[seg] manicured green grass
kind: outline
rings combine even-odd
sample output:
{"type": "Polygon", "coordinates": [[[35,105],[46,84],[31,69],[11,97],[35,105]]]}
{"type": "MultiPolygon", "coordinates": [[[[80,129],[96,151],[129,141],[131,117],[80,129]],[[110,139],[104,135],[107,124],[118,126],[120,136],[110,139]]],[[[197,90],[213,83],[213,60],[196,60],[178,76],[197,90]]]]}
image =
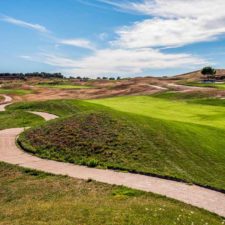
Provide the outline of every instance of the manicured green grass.
{"type": "Polygon", "coordinates": [[[225,83],[194,83],[191,82],[184,84],[190,86],[202,87],[217,88],[215,89],[225,90],[225,83]]]}
{"type": "Polygon", "coordinates": [[[61,84],[56,85],[48,84],[40,84],[36,86],[41,87],[51,88],[64,89],[85,89],[92,88],[91,86],[77,85],[61,84]]]}
{"type": "Polygon", "coordinates": [[[0,130],[11,128],[13,128],[28,127],[35,126],[45,121],[40,117],[26,112],[20,111],[11,111],[9,112],[0,112],[0,130]]]}
{"type": "Polygon", "coordinates": [[[66,177],[49,175],[41,172],[23,169],[0,162],[0,224],[4,225],[8,224],[13,225],[19,224],[24,225],[72,225],[76,224],[89,225],[159,225],[178,224],[189,225],[194,224],[203,225],[207,224],[214,225],[218,225],[224,223],[223,219],[215,215],[188,205],[156,195],[126,188],[102,184],[92,181],[82,181],[66,177]]]}
{"type": "Polygon", "coordinates": [[[20,95],[24,95],[32,93],[32,90],[28,90],[18,89],[6,89],[0,88],[0,94],[5,94],[20,95]]]}
{"type": "Polygon", "coordinates": [[[50,123],[34,130],[26,131],[31,134],[28,139],[21,136],[21,140],[29,150],[42,157],[58,160],[111,168],[117,168],[125,170],[170,177],[219,189],[225,191],[225,181],[224,177],[225,165],[225,152],[224,148],[225,144],[225,130],[223,126],[224,118],[222,113],[225,109],[222,105],[216,106],[205,105],[196,103],[197,99],[192,99],[187,101],[181,97],[173,99],[167,96],[143,97],[126,97],[120,98],[88,101],[68,100],[61,100],[44,102],[28,103],[18,103],[8,107],[10,111],[19,109],[30,110],[45,111],[65,117],[75,115],[71,118],[68,118],[50,123]],[[92,102],[98,102],[125,111],[131,111],[132,113],[118,111],[92,102]],[[97,113],[96,119],[91,121],[88,116],[92,113],[97,113]],[[213,115],[217,115],[218,111],[220,115],[214,124],[213,115]],[[116,121],[111,124],[107,122],[111,120],[116,121]],[[35,146],[35,151],[31,148],[31,144],[35,146]],[[87,136],[80,135],[84,131],[87,136]],[[101,135],[96,137],[98,131],[101,135]],[[211,117],[207,115],[210,111],[211,117]],[[107,116],[105,120],[103,115],[107,116]],[[117,123],[118,127],[114,128],[117,123]],[[198,113],[202,113],[201,117],[198,113]],[[176,116],[171,113],[174,112],[176,116]]]}
{"type": "Polygon", "coordinates": [[[148,117],[161,119],[170,121],[174,121],[190,123],[208,126],[225,129],[225,107],[221,106],[215,106],[199,104],[191,103],[190,101],[182,100],[174,100],[163,98],[156,97],[152,96],[128,96],[124,97],[91,100],[87,102],[100,104],[122,112],[132,113],[148,117]]]}
{"type": "Polygon", "coordinates": [[[211,97],[211,93],[195,91],[191,92],[180,92],[172,91],[169,91],[165,92],[157,93],[150,96],[161,99],[177,101],[180,100],[178,101],[192,102],[193,104],[193,100],[212,99],[211,97]]]}

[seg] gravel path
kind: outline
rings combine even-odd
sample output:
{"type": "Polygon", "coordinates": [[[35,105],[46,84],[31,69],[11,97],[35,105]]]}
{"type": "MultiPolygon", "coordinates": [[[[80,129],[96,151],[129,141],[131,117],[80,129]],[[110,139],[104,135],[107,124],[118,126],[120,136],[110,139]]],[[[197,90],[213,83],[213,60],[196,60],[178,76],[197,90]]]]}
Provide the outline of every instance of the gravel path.
{"type": "MultiPolygon", "coordinates": [[[[85,167],[72,164],[42,159],[39,158],[24,152],[16,146],[15,141],[17,137],[24,130],[21,128],[14,128],[0,131],[0,161],[1,161],[27,168],[40,170],[46,172],[58,175],[67,175],[74,178],[85,179],[91,179],[108,184],[121,185],[136,189],[154,193],[169,197],[215,213],[221,216],[225,217],[225,194],[204,188],[197,186],[164,179],[141,175],[128,173],[117,172],[110,170],[105,170],[85,167]]],[[[47,120],[58,118],[54,115],[40,112],[30,112],[43,117],[43,118],[47,120]]]]}

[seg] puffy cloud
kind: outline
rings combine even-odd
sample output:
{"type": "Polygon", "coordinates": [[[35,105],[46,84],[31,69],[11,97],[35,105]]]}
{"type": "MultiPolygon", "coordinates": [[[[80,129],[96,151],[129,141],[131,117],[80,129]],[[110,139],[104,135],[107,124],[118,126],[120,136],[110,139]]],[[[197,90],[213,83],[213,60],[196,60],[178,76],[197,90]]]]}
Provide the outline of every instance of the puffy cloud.
{"type": "MultiPolygon", "coordinates": [[[[121,27],[116,30],[117,37],[109,42],[107,48],[103,49],[95,49],[94,45],[89,41],[85,39],[73,39],[59,40],[57,43],[95,50],[85,57],[76,59],[68,57],[63,57],[52,54],[42,54],[32,59],[57,67],[68,73],[78,75],[91,75],[96,76],[99,74],[105,75],[116,74],[145,74],[146,71],[153,69],[161,69],[196,68],[204,65],[208,62],[200,57],[191,54],[179,53],[166,53],[160,48],[174,48],[199,42],[203,42],[215,40],[225,33],[225,1],[223,0],[163,0],[140,0],[136,1],[120,0],[95,0],[102,3],[111,5],[120,9],[146,15],[149,18],[140,20],[129,26],[125,26],[121,27]]],[[[105,34],[98,36],[104,40],[105,34]]]]}
{"type": "Polygon", "coordinates": [[[160,17],[165,18],[178,18],[182,17],[184,18],[189,17],[189,18],[209,17],[213,19],[220,17],[224,17],[225,13],[224,12],[225,2],[222,0],[213,0],[215,1],[207,0],[169,0],[171,1],[163,0],[146,0],[142,1],[122,1],[122,3],[116,6],[121,8],[133,11],[152,16],[160,17]]]}
{"type": "Polygon", "coordinates": [[[50,54],[43,53],[33,58],[34,61],[38,61],[47,64],[61,68],[62,71],[68,74],[78,75],[85,76],[89,75],[90,76],[95,77],[99,75],[116,75],[114,74],[130,75],[139,74],[149,69],[176,68],[191,67],[189,66],[195,67],[206,63],[203,59],[187,54],[166,54],[154,49],[149,49],[107,49],[99,50],[95,52],[90,56],[85,57],[81,59],[73,59],[61,56],[50,54]]]}
{"type": "Polygon", "coordinates": [[[198,42],[203,42],[207,41],[214,40],[220,35],[225,33],[225,20],[220,23],[217,21],[215,26],[213,22],[210,23],[201,19],[184,18],[174,19],[166,19],[154,18],[135,23],[133,26],[120,28],[117,32],[118,36],[119,35],[118,39],[112,42],[113,45],[122,47],[131,48],[154,47],[174,47],[181,46],[198,42]]]}
{"type": "Polygon", "coordinates": [[[117,3],[117,7],[127,10],[138,12],[149,16],[149,19],[137,22],[131,26],[125,26],[117,30],[118,40],[112,42],[114,45],[121,46],[128,48],[153,47],[172,47],[181,46],[198,42],[210,41],[218,38],[221,34],[225,34],[225,1],[221,0],[213,0],[215,1],[207,0],[169,0],[171,1],[163,0],[147,0],[139,2],[133,1],[117,3]]]}

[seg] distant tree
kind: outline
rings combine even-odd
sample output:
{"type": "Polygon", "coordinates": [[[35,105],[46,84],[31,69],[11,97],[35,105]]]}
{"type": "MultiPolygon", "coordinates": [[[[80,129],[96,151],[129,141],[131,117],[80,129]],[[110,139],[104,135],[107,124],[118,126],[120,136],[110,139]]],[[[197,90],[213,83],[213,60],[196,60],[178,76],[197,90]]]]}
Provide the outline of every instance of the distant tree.
{"type": "Polygon", "coordinates": [[[121,80],[121,76],[120,78],[118,75],[117,80],[121,80]]]}
{"type": "Polygon", "coordinates": [[[109,80],[115,80],[115,78],[114,77],[110,77],[109,80]]]}
{"type": "Polygon", "coordinates": [[[204,67],[201,72],[204,76],[207,76],[208,80],[210,78],[214,78],[216,74],[216,70],[214,68],[210,67],[204,67]]]}

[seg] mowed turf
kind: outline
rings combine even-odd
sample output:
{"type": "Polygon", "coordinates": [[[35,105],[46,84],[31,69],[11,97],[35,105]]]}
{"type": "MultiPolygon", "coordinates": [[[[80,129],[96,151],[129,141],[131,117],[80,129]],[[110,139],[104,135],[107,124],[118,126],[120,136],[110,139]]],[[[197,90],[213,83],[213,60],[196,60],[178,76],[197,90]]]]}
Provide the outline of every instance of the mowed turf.
{"type": "Polygon", "coordinates": [[[28,131],[23,135],[19,139],[27,150],[42,157],[51,159],[107,168],[112,168],[173,178],[212,187],[221,190],[225,191],[225,138],[225,129],[223,129],[225,109],[221,99],[221,105],[213,106],[207,104],[199,103],[206,101],[197,99],[185,100],[180,95],[179,99],[164,95],[158,96],[153,97],[143,96],[137,97],[125,97],[91,101],[63,100],[34,103],[20,103],[10,106],[9,109],[47,111],[64,117],[69,116],[73,117],[52,122],[28,131]],[[99,103],[113,107],[111,108],[98,104],[93,104],[92,102],[99,103]],[[212,119],[214,115],[217,119],[212,119]]]}
{"type": "Polygon", "coordinates": [[[181,99],[168,99],[163,95],[161,99],[160,96],[153,97],[151,96],[129,96],[123,97],[92,100],[89,102],[100,104],[111,108],[119,111],[137,114],[139,115],[171,121],[174,121],[190,123],[204,125],[225,129],[225,108],[222,104],[225,100],[221,100],[221,105],[214,106],[210,105],[195,104],[195,102],[193,102],[181,99]]]}
{"type": "Polygon", "coordinates": [[[2,163],[0,163],[0,225],[15,225],[19,224],[24,225],[72,225],[76,224],[89,225],[159,225],[178,224],[189,225],[193,224],[204,225],[219,225],[224,223],[223,219],[215,215],[188,205],[156,195],[122,187],[106,185],[92,181],[83,181],[61,176],[55,176],[36,171],[25,169],[21,169],[17,167],[2,163]]]}

